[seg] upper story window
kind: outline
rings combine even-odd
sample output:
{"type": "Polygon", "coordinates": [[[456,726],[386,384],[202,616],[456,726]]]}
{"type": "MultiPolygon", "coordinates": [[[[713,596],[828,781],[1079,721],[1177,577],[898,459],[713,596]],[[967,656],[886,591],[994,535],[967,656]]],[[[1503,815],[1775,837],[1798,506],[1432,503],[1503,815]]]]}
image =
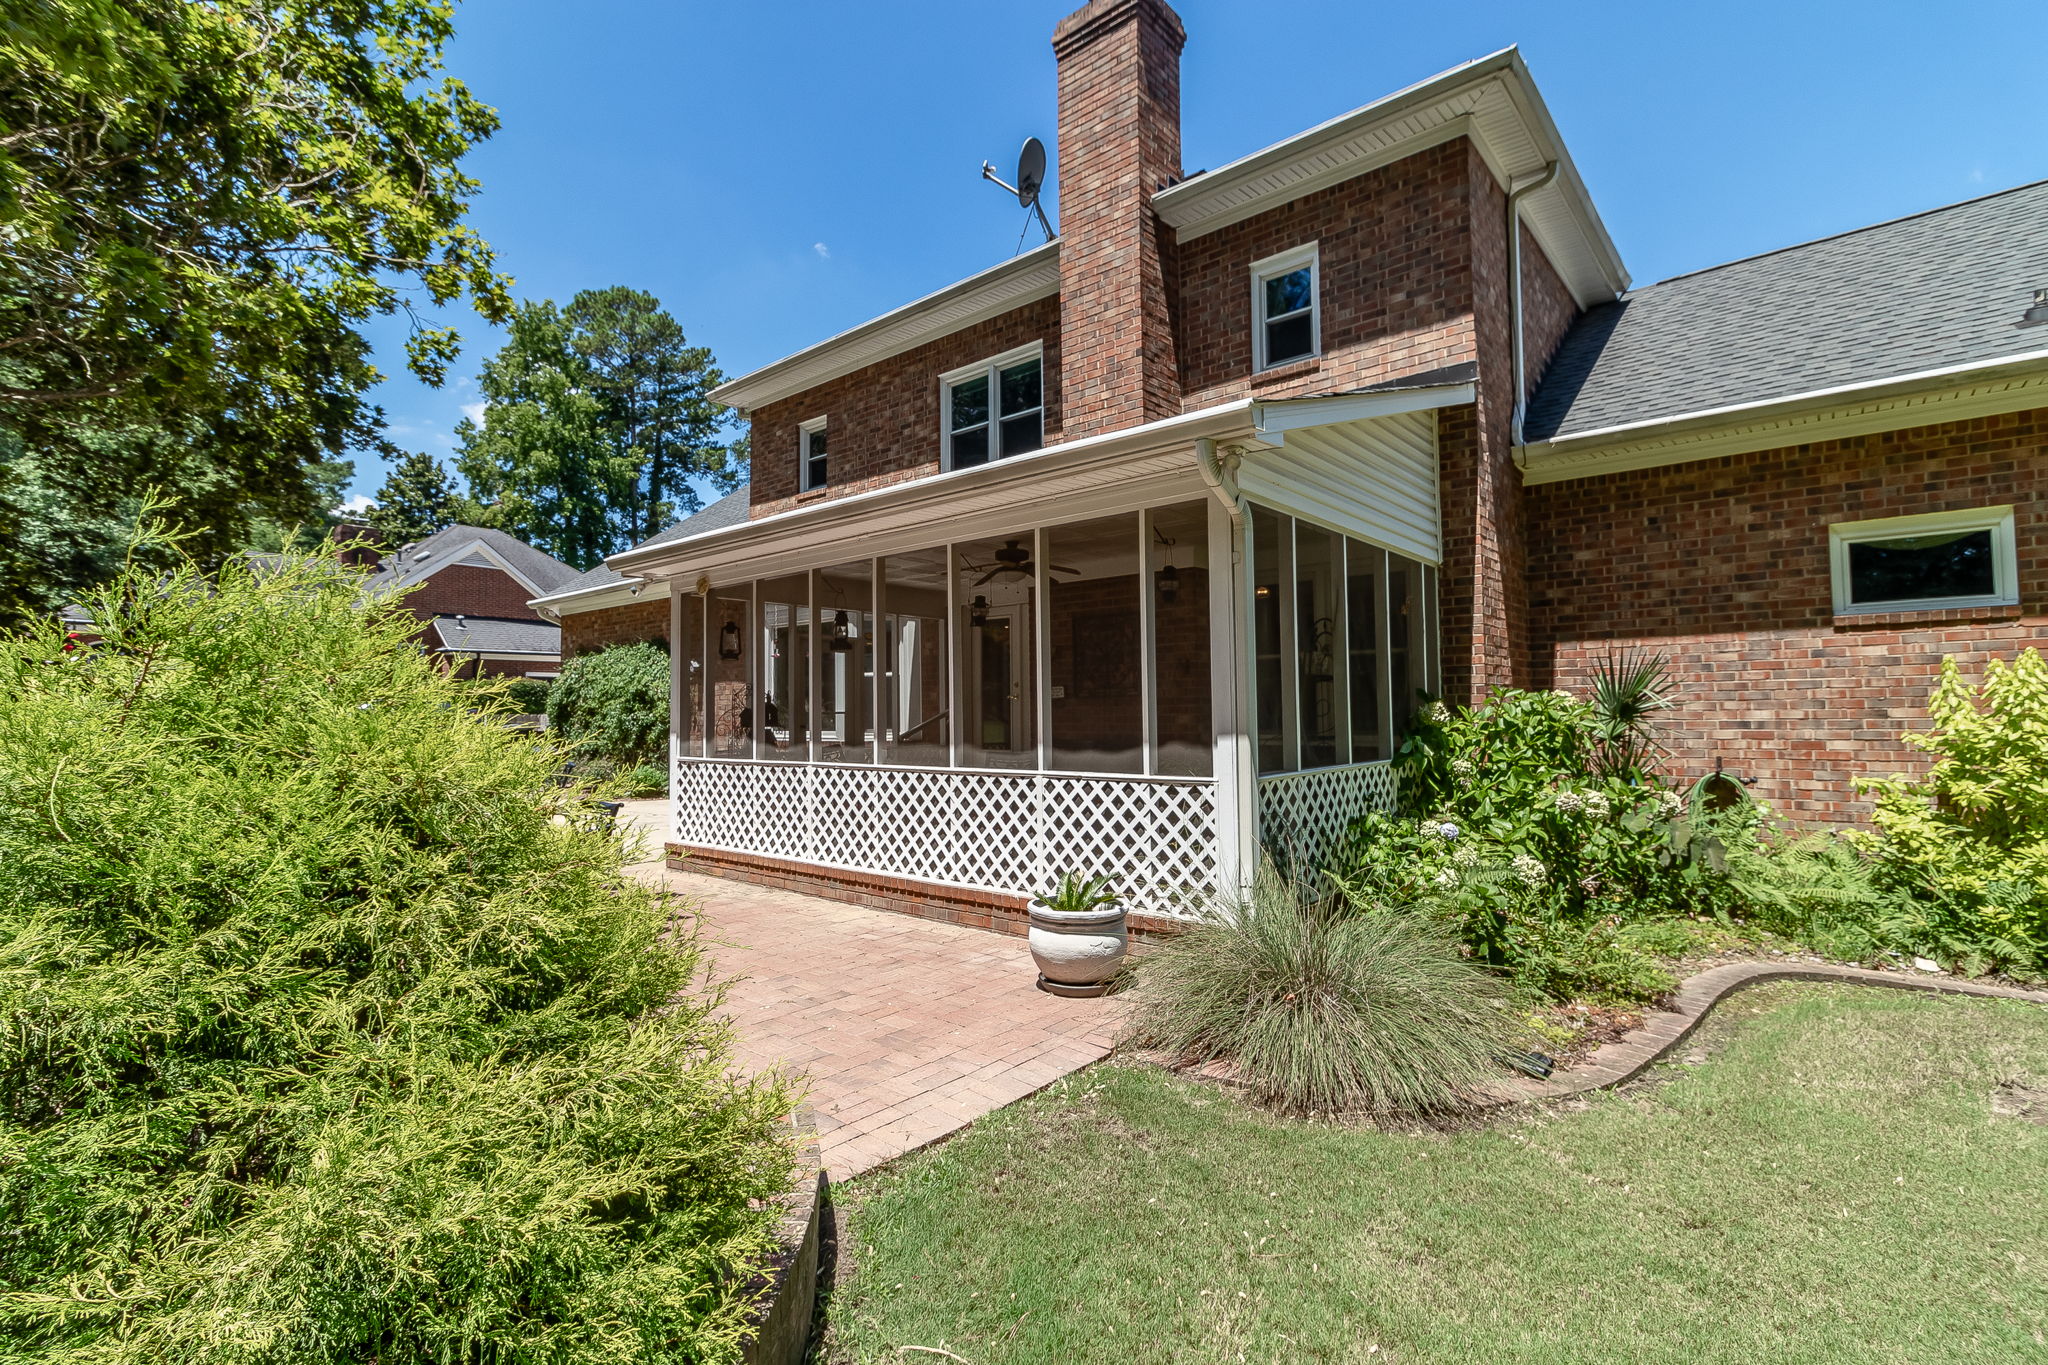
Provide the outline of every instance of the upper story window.
{"type": "Polygon", "coordinates": [[[942,376],[943,469],[967,468],[1040,449],[1043,444],[1043,384],[1041,344],[1033,344],[942,376]]]}
{"type": "Polygon", "coordinates": [[[1311,243],[1253,264],[1252,273],[1255,370],[1264,370],[1320,354],[1319,268],[1317,243],[1311,243]]]}
{"type": "Polygon", "coordinates": [[[2015,605],[2019,600],[2015,529],[2012,505],[1836,524],[1829,530],[1835,613],[1846,614],[2015,605]]]}
{"type": "Polygon", "coordinates": [[[799,428],[799,461],[800,487],[803,492],[825,487],[828,480],[827,434],[827,418],[821,417],[802,423],[799,428]]]}

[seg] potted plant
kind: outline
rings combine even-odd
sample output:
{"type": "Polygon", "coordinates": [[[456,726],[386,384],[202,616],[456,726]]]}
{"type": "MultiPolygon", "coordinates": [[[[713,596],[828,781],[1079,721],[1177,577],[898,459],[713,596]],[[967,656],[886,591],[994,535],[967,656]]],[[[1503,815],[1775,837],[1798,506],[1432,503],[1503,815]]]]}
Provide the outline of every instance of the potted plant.
{"type": "Polygon", "coordinates": [[[1105,994],[1128,953],[1126,911],[1108,876],[1087,878],[1069,870],[1052,890],[1033,899],[1029,906],[1028,944],[1039,971],[1038,988],[1065,997],[1090,997],[1105,994]]]}

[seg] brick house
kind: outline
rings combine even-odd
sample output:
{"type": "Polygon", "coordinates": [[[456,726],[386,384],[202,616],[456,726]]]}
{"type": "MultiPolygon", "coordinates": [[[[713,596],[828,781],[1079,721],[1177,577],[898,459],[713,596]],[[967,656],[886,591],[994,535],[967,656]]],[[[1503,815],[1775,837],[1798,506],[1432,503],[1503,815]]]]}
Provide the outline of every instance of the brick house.
{"type": "Polygon", "coordinates": [[[421,620],[421,647],[465,675],[554,678],[562,660],[561,629],[527,604],[580,575],[576,569],[500,530],[462,525],[450,526],[422,540],[388,551],[372,528],[343,525],[332,536],[339,561],[368,571],[364,587],[369,593],[405,591],[403,607],[421,620]]]}
{"type": "Polygon", "coordinates": [[[716,396],[750,418],[754,466],[745,504],[614,557],[587,600],[661,587],[675,663],[676,847],[695,867],[1012,929],[1027,894],[1067,867],[1115,872],[1138,910],[1169,914],[1244,877],[1262,840],[1326,837],[1365,803],[1391,800],[1396,739],[1427,695],[1476,702],[1494,685],[1575,686],[1608,649],[1640,642],[1669,652],[1686,694],[1673,762],[1683,776],[1726,761],[1796,812],[1846,814],[1850,772],[1911,765],[1891,736],[1915,713],[1941,652],[2004,652],[2044,634],[2039,576],[2048,333],[2019,330],[2048,233],[2048,186],[2038,186],[1635,291],[1522,59],[1513,48],[1451,70],[1219,168],[1185,176],[1179,157],[1181,21],[1162,0],[1094,0],[1057,25],[1059,238],[725,385],[716,396]]]}

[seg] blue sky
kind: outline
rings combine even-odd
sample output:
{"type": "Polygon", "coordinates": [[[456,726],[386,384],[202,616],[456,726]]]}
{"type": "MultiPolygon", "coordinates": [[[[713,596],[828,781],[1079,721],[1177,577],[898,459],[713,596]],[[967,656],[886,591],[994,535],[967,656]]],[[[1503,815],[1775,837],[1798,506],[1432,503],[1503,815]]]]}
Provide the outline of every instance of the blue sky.
{"type": "MultiPolygon", "coordinates": [[[[469,0],[447,66],[502,115],[504,129],[465,163],[484,184],[472,214],[522,296],[565,300],[580,289],[620,284],[651,290],[730,374],[742,373],[1011,255],[1024,222],[1015,202],[978,178],[982,159],[1006,168],[1026,135],[1054,140],[1052,27],[1074,3],[657,3],[622,0],[469,0]]],[[[1184,0],[1183,160],[1190,171],[1219,165],[1454,64],[1518,42],[1637,284],[2048,177],[2048,101],[2043,100],[2048,4],[1780,0],[1776,3],[1401,4],[1332,0],[1184,0]]],[[[404,373],[400,324],[373,328],[390,436],[399,446],[449,456],[455,423],[478,399],[471,376],[498,339],[472,315],[454,310],[466,350],[444,389],[426,389],[404,373]]],[[[373,493],[385,470],[362,458],[352,493],[373,493]]]]}

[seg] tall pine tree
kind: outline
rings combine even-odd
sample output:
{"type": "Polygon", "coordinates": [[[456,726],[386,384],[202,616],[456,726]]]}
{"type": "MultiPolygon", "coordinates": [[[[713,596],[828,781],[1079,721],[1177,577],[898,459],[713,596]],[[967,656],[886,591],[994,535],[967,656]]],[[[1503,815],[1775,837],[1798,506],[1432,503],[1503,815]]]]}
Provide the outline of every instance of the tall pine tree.
{"type": "Polygon", "coordinates": [[[567,562],[587,568],[703,505],[692,480],[730,491],[746,474],[745,455],[723,439],[726,412],[707,397],[722,379],[709,349],[689,345],[677,321],[645,291],[617,287],[578,293],[565,309],[543,299],[516,308],[505,346],[484,366],[479,385],[487,403],[481,424],[465,420],[458,428],[457,467],[478,500],[494,504],[495,524],[567,562]]]}
{"type": "Polygon", "coordinates": [[[419,452],[405,455],[394,466],[375,495],[375,505],[366,519],[383,532],[393,547],[421,540],[457,521],[458,492],[446,469],[429,455],[419,452]]]}

